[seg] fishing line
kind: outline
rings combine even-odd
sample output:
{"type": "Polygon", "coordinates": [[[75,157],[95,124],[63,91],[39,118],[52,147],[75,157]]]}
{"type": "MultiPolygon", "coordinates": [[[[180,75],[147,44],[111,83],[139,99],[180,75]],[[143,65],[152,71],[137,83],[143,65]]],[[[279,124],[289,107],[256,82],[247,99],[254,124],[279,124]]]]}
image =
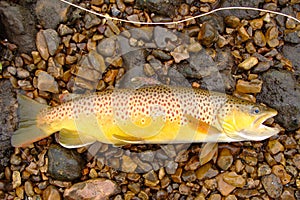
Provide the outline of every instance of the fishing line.
{"type": "Polygon", "coordinates": [[[286,17],[294,20],[300,24],[300,20],[294,17],[287,14],[281,13],[280,12],[263,9],[250,7],[238,7],[240,6],[228,7],[218,8],[210,11],[206,13],[201,14],[181,20],[173,22],[141,22],[123,19],[115,18],[117,17],[112,17],[107,14],[101,14],[83,7],[70,2],[66,0],[60,0],[60,1],[70,5],[77,8],[96,15],[106,19],[115,20],[117,21],[129,23],[141,25],[172,25],[189,21],[195,19],[203,17],[214,13],[219,11],[226,10],[250,10],[264,12],[278,15],[286,17]]]}

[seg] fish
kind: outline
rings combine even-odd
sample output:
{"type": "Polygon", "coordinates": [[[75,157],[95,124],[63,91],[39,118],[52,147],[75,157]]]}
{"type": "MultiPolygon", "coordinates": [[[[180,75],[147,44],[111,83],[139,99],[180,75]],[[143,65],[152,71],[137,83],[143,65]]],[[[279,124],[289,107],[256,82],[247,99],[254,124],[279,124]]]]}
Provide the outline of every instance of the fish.
{"type": "Polygon", "coordinates": [[[18,94],[19,127],[12,135],[11,144],[15,147],[25,147],[54,133],[58,134],[57,141],[66,148],[76,148],[88,145],[97,141],[118,146],[129,144],[165,144],[188,143],[201,143],[206,142],[210,143],[223,142],[252,141],[261,141],[279,133],[278,128],[268,126],[263,123],[267,120],[277,115],[277,111],[264,105],[250,102],[227,94],[195,88],[161,85],[153,85],[134,89],[126,88],[109,90],[85,95],[77,95],[71,100],[54,107],[39,103],[23,95],[18,94]]]}

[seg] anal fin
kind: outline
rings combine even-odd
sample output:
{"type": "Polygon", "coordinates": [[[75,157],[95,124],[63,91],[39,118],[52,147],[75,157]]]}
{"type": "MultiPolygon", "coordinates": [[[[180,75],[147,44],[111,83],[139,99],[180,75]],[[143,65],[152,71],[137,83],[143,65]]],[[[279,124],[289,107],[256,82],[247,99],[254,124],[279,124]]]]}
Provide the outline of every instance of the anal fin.
{"type": "Polygon", "coordinates": [[[66,129],[62,129],[59,133],[57,139],[60,144],[64,147],[69,148],[77,148],[82,147],[93,143],[97,140],[93,137],[84,135],[85,134],[80,134],[76,131],[66,129]]]}

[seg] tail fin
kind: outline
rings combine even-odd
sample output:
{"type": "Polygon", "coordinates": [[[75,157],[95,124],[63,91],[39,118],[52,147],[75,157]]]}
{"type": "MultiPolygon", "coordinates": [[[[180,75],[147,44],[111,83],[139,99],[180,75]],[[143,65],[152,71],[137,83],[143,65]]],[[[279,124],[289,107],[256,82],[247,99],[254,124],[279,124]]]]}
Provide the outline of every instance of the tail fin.
{"type": "Polygon", "coordinates": [[[36,119],[37,121],[37,116],[40,111],[49,106],[41,104],[25,96],[20,94],[19,93],[17,97],[18,99],[18,106],[19,126],[17,130],[16,130],[12,136],[11,141],[12,146],[17,147],[25,147],[34,142],[44,138],[48,136],[49,135],[45,133],[40,129],[37,126],[36,119]]]}

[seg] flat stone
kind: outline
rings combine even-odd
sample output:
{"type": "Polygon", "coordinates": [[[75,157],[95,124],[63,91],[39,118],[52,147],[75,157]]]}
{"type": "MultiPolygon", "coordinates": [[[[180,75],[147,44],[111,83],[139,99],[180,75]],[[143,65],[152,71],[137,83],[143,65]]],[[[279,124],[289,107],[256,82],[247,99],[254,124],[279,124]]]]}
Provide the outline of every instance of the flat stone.
{"type": "Polygon", "coordinates": [[[61,200],[61,196],[58,190],[55,186],[49,185],[43,192],[42,197],[43,195],[43,200],[53,200],[53,199],[57,200],[61,200]]]}
{"type": "Polygon", "coordinates": [[[269,150],[273,155],[278,153],[284,151],[284,146],[277,140],[271,140],[268,142],[268,146],[269,150]]]}
{"type": "Polygon", "coordinates": [[[264,176],[263,176],[261,180],[264,188],[267,191],[268,195],[272,198],[279,198],[282,192],[283,188],[283,186],[281,182],[280,178],[273,174],[268,175],[264,176]]]}
{"type": "Polygon", "coordinates": [[[229,169],[233,162],[233,157],[230,150],[224,148],[224,150],[223,148],[218,156],[217,163],[217,164],[221,169],[225,170],[229,169]]]}
{"type": "Polygon", "coordinates": [[[38,89],[42,91],[47,91],[53,93],[57,93],[59,92],[58,85],[54,78],[55,77],[53,77],[47,73],[43,71],[41,71],[38,75],[38,89]]]}
{"type": "Polygon", "coordinates": [[[131,172],[131,173],[135,171],[137,167],[137,165],[129,156],[123,155],[122,158],[122,171],[127,172],[131,172]]]}
{"type": "Polygon", "coordinates": [[[145,185],[151,187],[152,187],[156,186],[159,182],[159,180],[156,173],[152,170],[147,173],[142,176],[145,178],[145,185]]]}
{"type": "Polygon", "coordinates": [[[246,59],[241,63],[238,65],[238,67],[243,69],[245,70],[249,70],[253,67],[258,63],[258,59],[255,57],[252,56],[246,59]]]}
{"type": "Polygon", "coordinates": [[[77,183],[73,185],[65,190],[63,195],[64,199],[69,200],[78,200],[101,199],[106,199],[110,196],[117,192],[117,187],[116,183],[110,180],[101,178],[97,178],[99,179],[93,179],[82,182],[77,183]]]}
{"type": "Polygon", "coordinates": [[[106,38],[102,40],[101,40],[97,47],[97,52],[102,55],[105,56],[112,56],[115,52],[116,45],[114,40],[110,38],[106,38]]]}
{"type": "Polygon", "coordinates": [[[224,174],[219,174],[216,178],[218,186],[217,185],[217,190],[224,196],[226,196],[230,194],[236,187],[233,186],[225,182],[223,179],[224,174]]]}
{"type": "Polygon", "coordinates": [[[218,32],[216,28],[210,23],[204,22],[202,26],[198,35],[198,39],[204,46],[209,47],[211,46],[217,41],[218,37],[218,32]]]}
{"type": "Polygon", "coordinates": [[[90,51],[88,55],[88,59],[90,63],[93,68],[101,73],[105,72],[105,71],[107,67],[105,63],[104,58],[98,53],[96,52],[98,51],[92,50],[94,51],[90,51]]]}
{"type": "Polygon", "coordinates": [[[156,44],[159,48],[163,49],[167,46],[167,42],[165,42],[169,40],[171,41],[175,41],[177,40],[177,36],[169,30],[165,28],[163,28],[159,26],[155,26],[154,31],[154,40],[156,44]]]}
{"type": "Polygon", "coordinates": [[[66,25],[64,24],[60,24],[58,28],[58,32],[60,36],[65,36],[66,35],[73,34],[74,33],[73,29],[72,29],[66,25]]]}
{"type": "Polygon", "coordinates": [[[208,163],[202,166],[196,171],[196,175],[199,180],[202,180],[211,178],[215,177],[218,173],[218,170],[213,169],[211,163],[208,163]]]}
{"type": "Polygon", "coordinates": [[[38,51],[40,55],[44,60],[48,60],[49,56],[50,56],[47,45],[47,42],[43,33],[43,30],[42,30],[38,32],[36,36],[36,46],[38,51]]]}
{"type": "Polygon", "coordinates": [[[236,172],[231,172],[227,173],[224,173],[223,178],[224,181],[229,184],[235,187],[243,188],[243,185],[244,187],[246,183],[246,179],[241,175],[236,174],[236,172]]]}
{"type": "Polygon", "coordinates": [[[52,144],[49,148],[47,153],[49,161],[48,170],[49,173],[51,177],[58,180],[65,181],[72,181],[81,177],[81,171],[83,167],[85,162],[78,153],[74,150],[66,149],[61,147],[61,146],[54,144],[52,144]]]}
{"type": "Polygon", "coordinates": [[[261,81],[257,79],[256,79],[249,81],[245,81],[240,79],[240,80],[237,81],[236,89],[238,92],[245,93],[260,93],[262,86],[262,81],[261,81]]]}

